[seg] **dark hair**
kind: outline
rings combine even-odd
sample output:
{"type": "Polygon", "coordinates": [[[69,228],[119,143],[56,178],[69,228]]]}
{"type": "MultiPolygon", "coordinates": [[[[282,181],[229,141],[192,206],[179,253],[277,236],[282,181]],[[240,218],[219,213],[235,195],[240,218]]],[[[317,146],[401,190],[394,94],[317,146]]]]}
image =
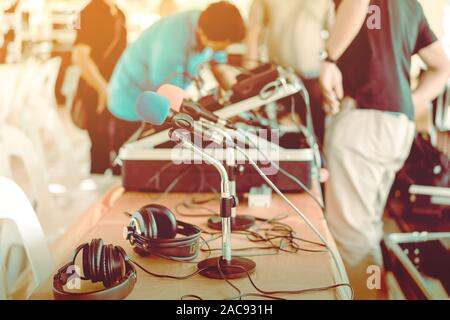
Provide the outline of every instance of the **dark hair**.
{"type": "Polygon", "coordinates": [[[245,36],[245,24],[239,10],[232,4],[226,1],[221,1],[212,4],[204,11],[202,13],[199,20],[199,26],[203,31],[208,39],[212,41],[223,41],[230,40],[234,43],[242,41],[245,36]]]}

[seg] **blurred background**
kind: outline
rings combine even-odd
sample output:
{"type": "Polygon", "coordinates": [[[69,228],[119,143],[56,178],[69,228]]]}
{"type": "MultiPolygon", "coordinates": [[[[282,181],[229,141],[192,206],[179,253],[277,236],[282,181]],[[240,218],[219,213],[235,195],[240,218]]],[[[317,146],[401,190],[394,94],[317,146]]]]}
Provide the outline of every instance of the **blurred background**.
{"type": "MultiPolygon", "coordinates": [[[[86,132],[79,129],[70,122],[70,110],[77,88],[80,75],[76,67],[71,65],[71,54],[79,22],[79,13],[88,2],[87,0],[1,0],[0,5],[0,125],[9,124],[30,138],[43,165],[40,174],[45,173],[42,181],[48,183],[50,195],[75,213],[83,212],[83,208],[89,205],[97,196],[96,190],[100,193],[115,180],[112,176],[97,177],[89,175],[89,139],[86,132]],[[80,200],[78,192],[85,193],[86,199],[80,200]],[[77,200],[78,205],[70,204],[71,197],[77,200]]],[[[129,43],[133,42],[144,30],[162,17],[191,8],[203,8],[213,1],[204,0],[118,0],[116,2],[126,15],[128,38],[129,43]]],[[[435,32],[445,41],[447,50],[450,55],[450,0],[421,0],[429,20],[435,32]]],[[[418,112],[418,126],[425,131],[429,130],[429,111],[418,112]]],[[[233,0],[239,8],[246,19],[251,5],[251,0],[233,0]]],[[[17,168],[11,174],[23,176],[25,171],[17,168]]],[[[70,213],[64,216],[64,224],[70,223],[70,213]]],[[[13,166],[25,166],[18,160],[13,166]]],[[[446,139],[441,145],[447,146],[446,139]]],[[[31,187],[23,187],[30,192],[31,187]]],[[[16,177],[23,180],[27,177],[16,177]]]]}
{"type": "MultiPolygon", "coordinates": [[[[51,214],[49,220],[41,222],[50,244],[62,235],[75,219],[89,208],[112,184],[121,182],[110,171],[102,175],[91,175],[90,170],[90,140],[88,134],[73,124],[70,113],[80,77],[80,70],[72,65],[71,56],[79,22],[79,13],[89,0],[0,0],[0,176],[11,176],[25,191],[37,212],[53,212],[65,214],[51,214]]],[[[128,43],[132,42],[148,27],[163,17],[188,8],[203,8],[213,1],[207,0],[116,0],[117,4],[125,14],[127,23],[128,43]]],[[[446,50],[450,56],[450,0],[420,0],[433,29],[444,42],[446,50]]],[[[450,139],[448,133],[441,132],[432,125],[432,113],[427,105],[417,112],[417,122],[419,130],[430,135],[434,142],[443,153],[450,154],[450,139]]],[[[241,10],[243,17],[247,18],[252,0],[232,0],[241,10]]],[[[415,74],[419,73],[420,61],[415,61],[415,74]]],[[[450,103],[450,93],[444,102],[450,103]]]]}
{"type": "MultiPolygon", "coordinates": [[[[40,201],[44,207],[56,206],[67,211],[64,215],[60,215],[61,221],[53,218],[48,229],[53,231],[52,239],[62,233],[76,215],[84,211],[117,179],[107,173],[101,176],[90,175],[90,141],[87,133],[73,125],[70,116],[70,111],[77,88],[80,76],[78,68],[72,65],[71,57],[76,34],[80,24],[79,17],[80,12],[89,1],[85,0],[0,0],[0,125],[5,129],[6,124],[18,135],[25,139],[13,138],[10,130],[8,141],[17,144],[22,140],[32,143],[28,152],[38,154],[32,166],[41,170],[26,170],[29,164],[20,157],[13,157],[10,174],[28,193],[32,201],[45,195],[46,201],[40,201]]],[[[214,1],[196,0],[189,1],[127,0],[118,0],[117,4],[126,16],[129,43],[133,42],[144,30],[162,17],[191,8],[202,8],[214,1]]],[[[246,14],[250,5],[250,0],[233,1],[246,14]]],[[[5,153],[9,147],[0,143],[0,150],[5,153]]],[[[23,158],[32,159],[28,154],[23,158]]]]}

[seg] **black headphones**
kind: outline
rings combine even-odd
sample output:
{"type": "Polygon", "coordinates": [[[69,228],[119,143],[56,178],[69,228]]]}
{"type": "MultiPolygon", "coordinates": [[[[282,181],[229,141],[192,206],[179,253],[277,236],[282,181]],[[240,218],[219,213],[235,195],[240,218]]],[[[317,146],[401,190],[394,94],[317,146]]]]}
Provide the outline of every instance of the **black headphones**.
{"type": "Polygon", "coordinates": [[[136,252],[143,256],[155,255],[173,260],[182,261],[188,261],[196,259],[199,253],[199,242],[202,232],[199,227],[176,220],[175,216],[168,208],[158,205],[148,205],[140,210],[132,216],[130,224],[124,231],[124,238],[130,242],[136,252]],[[179,235],[183,237],[176,237],[179,235]]]}
{"type": "Polygon", "coordinates": [[[95,239],[89,244],[83,244],[76,249],[73,258],[73,260],[60,269],[53,279],[53,292],[55,300],[121,300],[127,297],[132,291],[137,280],[137,274],[135,269],[124,250],[120,247],[111,245],[104,245],[102,239],[95,239]],[[97,291],[86,293],[67,292],[64,288],[73,277],[75,277],[81,280],[89,280],[95,283],[103,282],[105,289],[97,291]],[[75,261],[78,255],[82,251],[83,278],[76,272],[75,261]]]}

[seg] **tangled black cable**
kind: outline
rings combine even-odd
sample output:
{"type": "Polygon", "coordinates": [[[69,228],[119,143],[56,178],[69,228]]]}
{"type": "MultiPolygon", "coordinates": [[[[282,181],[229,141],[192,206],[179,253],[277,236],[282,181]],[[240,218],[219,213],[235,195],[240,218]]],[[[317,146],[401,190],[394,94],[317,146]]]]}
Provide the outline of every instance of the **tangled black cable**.
{"type": "MultiPolygon", "coordinates": [[[[175,211],[179,216],[189,218],[207,218],[216,216],[220,215],[215,211],[202,205],[194,204],[196,203],[192,202],[183,201],[175,206],[175,211]],[[181,208],[184,208],[192,212],[194,210],[201,211],[205,211],[202,213],[196,213],[192,214],[190,213],[186,213],[181,210],[181,208]]],[[[217,199],[215,198],[210,200],[210,201],[215,200],[217,199]]],[[[205,204],[207,203],[206,201],[205,204]]]]}
{"type": "MultiPolygon", "coordinates": [[[[261,226],[258,228],[254,227],[246,231],[233,231],[232,234],[246,236],[247,240],[253,243],[265,243],[269,245],[265,247],[259,246],[237,249],[233,250],[236,252],[241,252],[255,250],[275,250],[274,255],[283,252],[289,253],[308,252],[317,253],[324,252],[324,250],[315,250],[302,248],[297,242],[303,242],[322,247],[325,245],[297,237],[293,228],[286,224],[281,222],[288,215],[282,215],[269,219],[257,218],[257,221],[270,226],[268,229],[261,226]],[[275,241],[280,241],[276,245],[275,241]]],[[[189,201],[184,201],[176,205],[175,210],[178,215],[191,218],[195,217],[199,218],[216,217],[220,215],[215,211],[205,206],[209,202],[218,200],[217,196],[216,197],[200,200],[193,198],[189,201]],[[201,213],[190,214],[182,211],[181,208],[184,208],[190,211],[196,210],[201,213]]],[[[203,231],[203,233],[213,237],[207,241],[209,243],[220,238],[222,234],[203,231]]],[[[202,249],[203,252],[212,252],[219,251],[222,249],[202,249]]],[[[265,256],[269,254],[254,254],[250,256],[265,256]]]]}
{"type": "Polygon", "coordinates": [[[147,274],[157,278],[165,278],[175,280],[187,280],[194,277],[202,272],[208,270],[206,269],[199,269],[195,272],[186,276],[178,276],[166,275],[158,274],[154,273],[142,266],[138,263],[133,260],[130,259],[130,262],[143,271],[147,274]]]}
{"type": "MultiPolygon", "coordinates": [[[[325,291],[342,287],[349,287],[352,292],[352,300],[354,296],[354,292],[352,287],[348,284],[338,284],[326,287],[314,288],[298,290],[276,291],[266,291],[261,289],[256,285],[249,272],[244,268],[240,266],[230,266],[245,272],[252,286],[259,292],[258,296],[263,296],[267,298],[279,300],[282,298],[275,297],[272,295],[285,294],[302,294],[314,292],[325,291]]],[[[240,290],[238,289],[239,296],[229,299],[232,300],[241,299],[246,296],[251,295],[256,295],[251,293],[242,295],[240,290]]],[[[230,280],[227,280],[227,283],[231,284],[230,280]]],[[[219,264],[219,270],[221,270],[221,266],[219,264]]],[[[222,273],[221,271],[221,275],[227,277],[222,273]]],[[[232,287],[236,288],[234,285],[232,287]]]]}
{"type": "MultiPolygon", "coordinates": [[[[319,250],[303,248],[296,242],[304,242],[316,245],[316,246],[325,247],[321,244],[296,237],[291,230],[283,228],[280,226],[274,228],[260,229],[258,231],[254,230],[240,231],[231,232],[235,235],[240,235],[245,236],[248,241],[255,244],[267,244],[267,246],[256,246],[234,249],[233,252],[240,252],[262,250],[260,251],[271,250],[275,250],[275,252],[269,255],[275,255],[281,252],[290,253],[294,254],[299,252],[322,253],[327,251],[325,250],[319,250]],[[286,235],[282,233],[286,231],[286,235]],[[281,228],[278,230],[275,228],[281,228]],[[264,233],[260,233],[262,230],[264,233]]],[[[209,243],[218,239],[222,236],[221,233],[208,233],[212,238],[206,241],[209,243]]],[[[206,249],[201,248],[202,252],[216,252],[221,250],[220,248],[206,249]]],[[[252,256],[266,256],[270,254],[248,254],[250,255],[243,255],[248,257],[252,256]]]]}

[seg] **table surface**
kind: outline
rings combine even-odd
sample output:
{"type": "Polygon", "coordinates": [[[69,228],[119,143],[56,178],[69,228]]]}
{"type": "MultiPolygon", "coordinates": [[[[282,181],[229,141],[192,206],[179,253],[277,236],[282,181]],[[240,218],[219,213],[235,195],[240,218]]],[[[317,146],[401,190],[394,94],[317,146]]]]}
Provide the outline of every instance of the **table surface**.
{"type": "MultiPolygon", "coordinates": [[[[108,191],[108,199],[101,199],[102,206],[84,214],[60,240],[52,250],[58,252],[58,268],[66,261],[70,260],[73,250],[78,244],[90,242],[94,238],[102,238],[104,242],[122,246],[132,259],[155,273],[182,276],[196,272],[196,264],[184,264],[155,257],[143,258],[134,253],[129,243],[122,238],[123,228],[128,225],[129,219],[123,212],[135,212],[145,205],[156,203],[174,209],[180,202],[191,199],[193,195],[183,194],[167,194],[157,201],[153,200],[159,195],[151,195],[147,193],[138,193],[124,192],[122,188],[108,191]]],[[[299,290],[332,286],[338,282],[337,272],[329,252],[310,252],[300,251],[296,253],[280,253],[273,255],[250,257],[258,265],[252,278],[260,289],[267,291],[299,290]]],[[[138,270],[138,279],[135,287],[128,299],[139,300],[178,300],[187,295],[196,295],[209,300],[221,300],[237,296],[238,292],[223,280],[210,280],[199,275],[185,281],[155,278],[138,270]]],[[[280,214],[290,214],[282,222],[292,227],[298,237],[317,242],[321,242],[306,225],[279,197],[274,196],[271,208],[249,208],[246,201],[238,206],[238,214],[249,214],[261,218],[272,218],[280,214]]],[[[288,196],[330,242],[335,246],[320,207],[306,194],[293,194],[288,196]]],[[[331,290],[293,295],[277,295],[286,299],[318,299],[333,300],[338,298],[335,288],[331,290]]],[[[30,299],[53,299],[51,277],[33,292],[30,299]]],[[[232,239],[233,249],[255,247],[242,235],[233,234],[232,239]]],[[[231,281],[244,293],[257,293],[247,278],[231,281]]],[[[208,231],[206,218],[195,218],[180,218],[180,220],[195,224],[208,231]]],[[[324,249],[313,244],[299,243],[303,249],[322,250],[324,249]]],[[[253,250],[244,253],[248,254],[269,254],[275,251],[253,250]]],[[[205,204],[209,209],[218,210],[219,202],[215,201],[205,204]]],[[[220,239],[211,243],[211,248],[220,248],[220,239]]],[[[203,252],[197,261],[208,256],[203,252]]],[[[203,199],[212,195],[195,195],[203,199]]],[[[213,256],[220,256],[220,251],[213,253],[213,256]]],[[[89,283],[86,288],[92,288],[89,283]]],[[[268,244],[260,244],[264,247],[268,244]]]]}

